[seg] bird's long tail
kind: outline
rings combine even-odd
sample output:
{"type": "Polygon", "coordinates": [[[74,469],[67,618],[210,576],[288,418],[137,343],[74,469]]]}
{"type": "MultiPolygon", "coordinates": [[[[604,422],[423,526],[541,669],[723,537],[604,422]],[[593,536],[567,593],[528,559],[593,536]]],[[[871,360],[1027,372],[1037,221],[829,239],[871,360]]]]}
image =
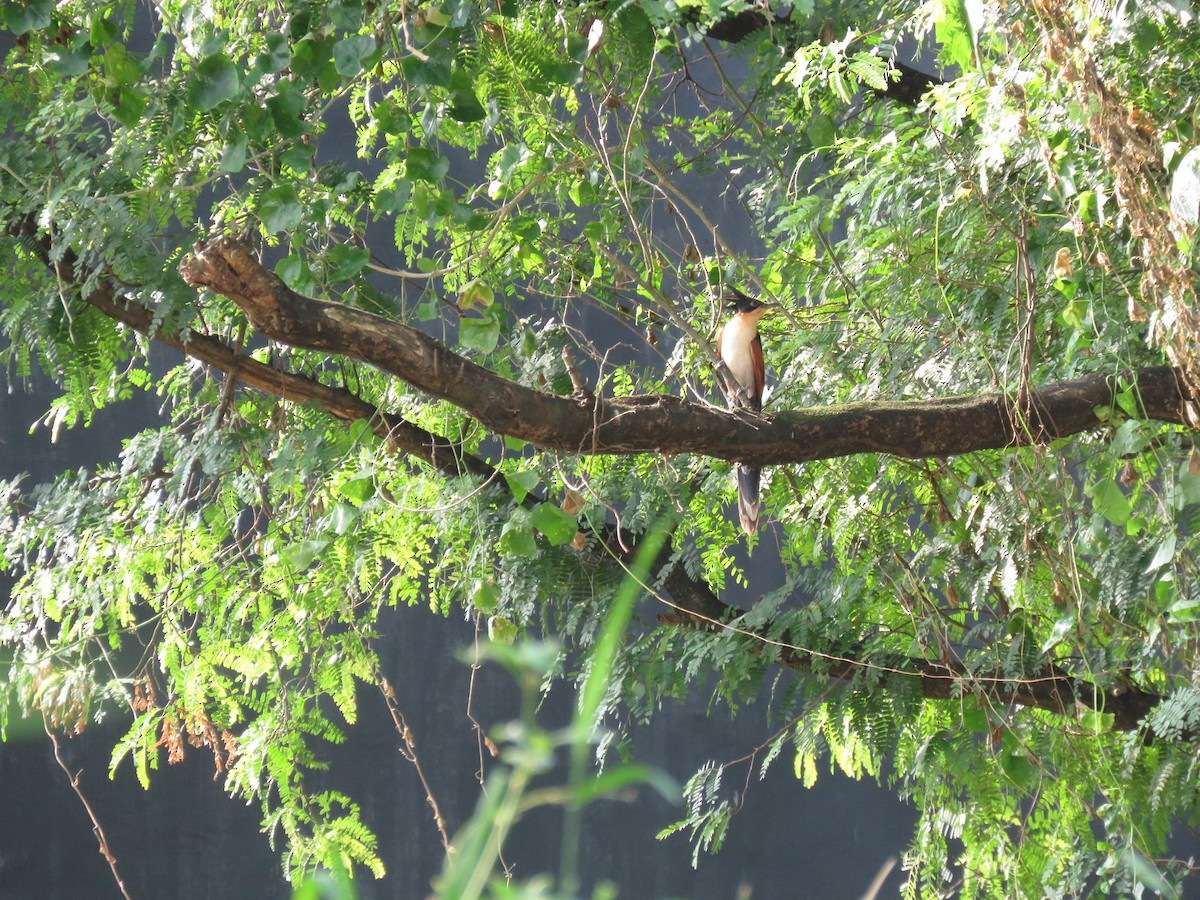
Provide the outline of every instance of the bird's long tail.
{"type": "Polygon", "coordinates": [[[738,493],[738,511],[741,524],[744,530],[751,535],[755,534],[758,526],[759,512],[759,501],[761,469],[741,464],[736,464],[736,474],[738,493]]]}

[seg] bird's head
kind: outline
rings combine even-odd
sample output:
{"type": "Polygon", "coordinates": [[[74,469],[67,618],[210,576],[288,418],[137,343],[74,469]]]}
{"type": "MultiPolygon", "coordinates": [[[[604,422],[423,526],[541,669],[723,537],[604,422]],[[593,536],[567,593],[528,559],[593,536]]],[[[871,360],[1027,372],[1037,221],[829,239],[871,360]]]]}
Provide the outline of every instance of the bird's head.
{"type": "Polygon", "coordinates": [[[752,314],[755,319],[761,317],[766,311],[766,306],[760,301],[745,294],[734,288],[727,288],[722,298],[727,308],[739,314],[752,314]]]}

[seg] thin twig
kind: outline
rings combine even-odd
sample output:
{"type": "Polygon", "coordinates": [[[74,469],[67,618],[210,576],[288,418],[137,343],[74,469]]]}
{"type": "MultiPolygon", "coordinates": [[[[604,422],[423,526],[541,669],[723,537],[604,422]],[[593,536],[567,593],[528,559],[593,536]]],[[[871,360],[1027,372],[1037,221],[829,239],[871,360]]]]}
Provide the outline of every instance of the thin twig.
{"type": "Polygon", "coordinates": [[[376,683],[384,699],[397,731],[403,742],[400,752],[408,762],[412,764],[425,793],[426,800],[432,810],[435,823],[444,849],[448,854],[453,852],[445,820],[421,765],[417,754],[415,738],[399,706],[394,688],[379,670],[377,665],[375,675],[376,683]]]}
{"type": "Polygon", "coordinates": [[[115,882],[122,896],[127,900],[132,900],[117,867],[117,861],[110,848],[105,833],[93,808],[80,788],[80,778],[82,771],[72,774],[62,757],[60,743],[43,715],[43,727],[52,744],[55,760],[67,777],[70,785],[82,804],[92,824],[92,831],[97,840],[99,852],[108,863],[115,882]]]}

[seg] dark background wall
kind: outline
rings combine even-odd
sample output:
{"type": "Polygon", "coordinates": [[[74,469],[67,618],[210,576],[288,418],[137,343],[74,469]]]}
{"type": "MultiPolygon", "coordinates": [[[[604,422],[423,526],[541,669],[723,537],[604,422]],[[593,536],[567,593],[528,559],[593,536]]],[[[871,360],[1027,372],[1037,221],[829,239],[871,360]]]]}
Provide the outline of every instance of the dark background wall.
{"type": "MultiPolygon", "coordinates": [[[[725,850],[691,867],[691,848],[683,835],[656,842],[654,834],[681,815],[681,809],[646,791],[633,803],[603,802],[586,816],[581,865],[585,885],[608,878],[624,898],[859,897],[887,858],[901,853],[915,814],[878,787],[824,772],[813,791],[801,788],[786,760],[779,760],[763,783],[752,779],[744,811],[735,819],[725,850]]],[[[111,782],[107,775],[111,747],[129,722],[112,720],[60,741],[65,759],[100,821],[133,898],[273,898],[289,896],[276,855],[259,829],[260,810],[228,798],[213,777],[212,758],[196,749],[178,766],[161,765],[146,793],[126,763],[111,782]]],[[[119,898],[107,864],[100,856],[87,814],[62,771],[38,722],[15,726],[0,750],[0,899],[119,898]]],[[[416,737],[423,765],[452,830],[462,825],[478,801],[478,744],[466,715],[469,669],[457,656],[474,641],[474,627],[457,617],[443,619],[420,607],[390,612],[382,627],[381,649],[387,673],[416,737]]],[[[359,878],[362,898],[423,898],[442,863],[441,847],[414,770],[398,751],[399,739],[379,695],[363,689],[361,717],[345,745],[329,748],[330,780],[362,804],[364,819],[377,832],[388,875],[383,881],[359,878]]],[[[0,478],[26,473],[33,482],[117,458],[121,438],[154,416],[159,400],[142,396],[101,413],[93,430],[64,433],[54,445],[44,428],[29,436],[29,425],[45,412],[51,396],[41,384],[0,397],[0,478]]],[[[706,760],[739,758],[771,733],[759,710],[751,708],[732,721],[722,709],[709,716],[702,697],[663,712],[653,723],[634,732],[639,759],[658,765],[682,783],[706,760]]],[[[558,870],[560,818],[556,810],[534,813],[516,829],[505,855],[519,877],[558,870]]],[[[517,692],[507,674],[489,666],[476,679],[473,713],[485,726],[493,727],[517,716],[517,692]]],[[[550,728],[568,722],[572,698],[557,689],[542,707],[541,721],[550,728]]],[[[895,896],[901,875],[896,870],[882,896],[895,896]]],[[[730,793],[741,787],[741,770],[726,781],[730,793]]]]}
{"type": "MultiPolygon", "coordinates": [[[[781,758],[763,783],[754,778],[721,854],[702,857],[694,870],[686,835],[656,842],[655,833],[682,816],[682,808],[646,791],[633,802],[599,802],[586,815],[581,860],[585,894],[599,881],[612,881],[623,898],[853,898],[861,896],[886,860],[900,855],[916,815],[884,789],[825,772],[813,790],[804,790],[781,758]]],[[[59,737],[63,758],[99,820],[132,898],[267,900],[291,896],[276,853],[260,829],[260,809],[229,799],[213,776],[212,758],[196,749],[178,766],[162,765],[144,792],[127,762],[111,781],[107,775],[112,746],[130,723],[115,717],[74,737],[59,737]]],[[[107,863],[99,856],[90,818],[58,763],[40,722],[14,724],[0,750],[0,900],[103,900],[120,897],[107,863]]],[[[381,623],[384,668],[416,737],[422,764],[451,830],[462,826],[478,802],[479,744],[466,713],[470,672],[458,655],[475,640],[472,624],[416,608],[391,611],[381,623]]],[[[444,854],[414,770],[398,751],[399,738],[379,694],[363,688],[359,723],[342,746],[328,748],[329,780],[361,804],[365,822],[376,832],[388,875],[382,881],[359,877],[360,897],[405,900],[427,896],[444,854]]],[[[125,436],[156,420],[160,399],[146,394],[101,412],[91,430],[65,433],[53,444],[44,428],[28,434],[54,397],[52,386],[36,379],[0,393],[0,479],[24,473],[33,482],[49,481],[64,471],[113,462],[125,436]]],[[[756,707],[731,720],[722,707],[709,716],[705,697],[694,697],[633,732],[638,759],[658,766],[682,783],[707,761],[742,757],[774,731],[756,707]]],[[[558,870],[561,821],[556,810],[541,810],[530,815],[515,829],[504,856],[518,878],[558,870]]],[[[472,713],[487,728],[516,717],[518,694],[507,674],[489,666],[476,677],[472,713]]],[[[724,182],[700,191],[736,246],[752,233],[733,199],[719,197],[724,182]]],[[[550,728],[568,722],[573,699],[560,687],[543,704],[539,719],[550,728]]],[[[628,341],[630,333],[586,316],[579,324],[593,341],[628,341]]],[[[353,155],[352,142],[322,139],[321,156],[353,155]]],[[[663,352],[639,343],[647,365],[663,365],[663,352]]],[[[895,896],[902,877],[897,865],[880,896],[895,896]]],[[[730,795],[742,786],[744,769],[725,780],[730,795]]],[[[704,79],[705,64],[698,61],[689,74],[704,79]]],[[[330,135],[350,135],[349,126],[330,130],[330,135]]],[[[769,555],[769,537],[760,544],[759,555],[769,555]]],[[[7,582],[0,580],[0,603],[7,597],[7,582]]],[[[770,587],[769,570],[757,589],[770,587]]]]}

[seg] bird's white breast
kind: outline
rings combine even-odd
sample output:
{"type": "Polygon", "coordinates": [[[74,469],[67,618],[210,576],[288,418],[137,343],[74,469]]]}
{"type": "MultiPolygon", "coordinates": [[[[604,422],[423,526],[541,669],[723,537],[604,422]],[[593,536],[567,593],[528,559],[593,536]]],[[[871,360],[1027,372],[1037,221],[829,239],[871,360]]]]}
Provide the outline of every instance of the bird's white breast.
{"type": "Polygon", "coordinates": [[[756,323],[746,321],[742,316],[736,316],[724,326],[721,342],[721,359],[742,388],[754,391],[756,384],[751,344],[757,333],[756,323]]]}

